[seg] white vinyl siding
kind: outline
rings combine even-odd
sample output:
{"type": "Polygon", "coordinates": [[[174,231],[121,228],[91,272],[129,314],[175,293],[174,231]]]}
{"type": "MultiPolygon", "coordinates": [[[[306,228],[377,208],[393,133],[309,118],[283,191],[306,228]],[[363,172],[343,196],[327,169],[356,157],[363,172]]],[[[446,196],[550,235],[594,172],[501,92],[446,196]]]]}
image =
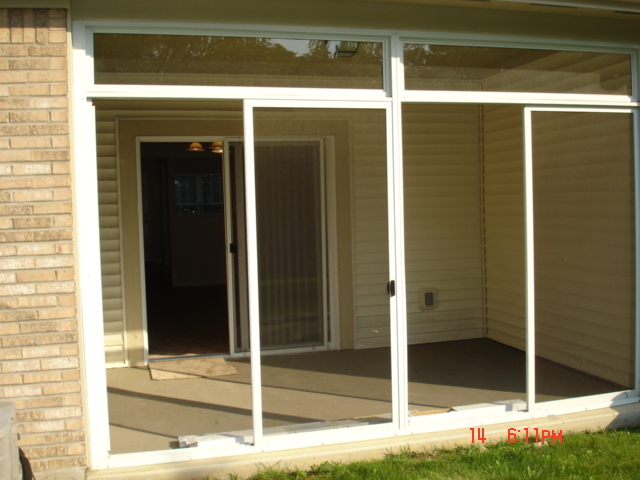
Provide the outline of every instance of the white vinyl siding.
{"type": "Polygon", "coordinates": [[[109,367],[123,366],[126,364],[124,302],[121,254],[121,231],[120,226],[116,138],[116,125],[115,118],[107,112],[98,111],[96,123],[97,138],[98,186],[99,197],[102,286],[104,317],[105,347],[106,362],[109,367]]]}
{"type": "Polygon", "coordinates": [[[389,280],[389,264],[387,181],[386,142],[386,129],[384,111],[349,113],[352,118],[350,133],[352,171],[353,232],[355,312],[355,348],[366,348],[390,345],[390,303],[386,288],[389,280]]]}
{"type": "Polygon", "coordinates": [[[484,180],[484,223],[486,266],[486,305],[487,337],[513,347],[524,350],[525,346],[525,243],[524,218],[522,106],[483,106],[484,180]]]}
{"type": "Polygon", "coordinates": [[[480,175],[480,107],[465,105],[407,105],[403,105],[403,123],[404,177],[408,340],[409,344],[483,337],[484,332],[483,274],[480,175]],[[431,310],[421,310],[418,303],[420,289],[436,288],[436,307],[431,310]]]}

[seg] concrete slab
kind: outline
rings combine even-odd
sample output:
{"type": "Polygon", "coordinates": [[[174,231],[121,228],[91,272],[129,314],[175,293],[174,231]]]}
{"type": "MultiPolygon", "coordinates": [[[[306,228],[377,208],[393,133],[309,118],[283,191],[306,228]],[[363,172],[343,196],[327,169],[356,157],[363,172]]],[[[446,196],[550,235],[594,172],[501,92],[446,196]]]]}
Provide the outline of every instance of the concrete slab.
{"type": "MultiPolygon", "coordinates": [[[[177,448],[179,436],[207,435],[252,429],[250,369],[249,360],[227,360],[237,371],[238,375],[163,382],[152,381],[147,370],[135,368],[112,369],[107,372],[112,454],[177,448]]],[[[267,428],[319,422],[350,420],[357,417],[388,415],[391,411],[391,382],[390,353],[388,348],[336,351],[262,357],[263,424],[267,428]]],[[[409,346],[409,410],[423,414],[468,405],[498,402],[525,398],[525,353],[489,340],[480,339],[409,346]]],[[[537,363],[539,402],[623,390],[619,385],[540,359],[537,363]]]]}

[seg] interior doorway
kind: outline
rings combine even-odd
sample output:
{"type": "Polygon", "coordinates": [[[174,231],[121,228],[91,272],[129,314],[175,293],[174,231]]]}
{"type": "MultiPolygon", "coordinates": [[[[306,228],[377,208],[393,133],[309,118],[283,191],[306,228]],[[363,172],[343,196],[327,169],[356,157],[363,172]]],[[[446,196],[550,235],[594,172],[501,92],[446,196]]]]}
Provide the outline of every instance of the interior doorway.
{"type": "Polygon", "coordinates": [[[227,294],[226,240],[223,183],[223,154],[204,147],[189,148],[191,142],[143,142],[140,147],[147,331],[150,358],[192,355],[229,354],[229,318],[227,294]]]}

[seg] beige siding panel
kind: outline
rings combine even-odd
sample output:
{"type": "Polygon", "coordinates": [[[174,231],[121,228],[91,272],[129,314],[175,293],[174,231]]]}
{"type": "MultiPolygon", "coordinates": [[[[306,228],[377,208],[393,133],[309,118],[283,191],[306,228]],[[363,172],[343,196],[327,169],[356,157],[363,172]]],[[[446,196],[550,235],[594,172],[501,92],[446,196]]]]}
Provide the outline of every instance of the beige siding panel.
{"type": "Polygon", "coordinates": [[[123,307],[123,283],[121,267],[121,253],[118,180],[116,149],[116,124],[115,117],[111,112],[98,110],[96,127],[97,131],[97,155],[100,222],[101,262],[103,297],[103,311],[105,338],[105,349],[108,367],[126,366],[125,337],[125,321],[123,307]]]}
{"type": "Polygon", "coordinates": [[[117,367],[122,366],[122,359],[126,357],[124,349],[122,345],[113,346],[106,343],[108,337],[105,337],[105,352],[106,362],[107,368],[113,368],[117,367]]]}
{"type": "Polygon", "coordinates": [[[390,278],[389,274],[387,196],[386,137],[386,127],[382,113],[370,114],[360,112],[346,114],[351,117],[352,177],[354,275],[355,348],[368,348],[389,345],[390,304],[386,286],[390,278]]]}
{"type": "Polygon", "coordinates": [[[483,337],[484,332],[484,312],[480,172],[480,111],[477,106],[457,105],[403,105],[403,127],[406,273],[408,332],[410,344],[483,337]],[[424,288],[437,288],[436,309],[422,311],[419,306],[419,291],[424,288]]]}
{"type": "Polygon", "coordinates": [[[483,106],[483,117],[484,162],[483,169],[485,256],[487,337],[516,348],[524,349],[525,317],[525,285],[523,167],[522,108],[517,106],[483,106]]]}

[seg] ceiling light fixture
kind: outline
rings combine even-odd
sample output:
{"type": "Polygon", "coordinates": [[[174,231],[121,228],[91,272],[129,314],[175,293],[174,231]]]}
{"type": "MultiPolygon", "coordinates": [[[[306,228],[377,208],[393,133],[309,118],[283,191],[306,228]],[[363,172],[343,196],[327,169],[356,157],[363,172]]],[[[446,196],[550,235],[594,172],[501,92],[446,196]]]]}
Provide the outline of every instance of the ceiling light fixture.
{"type": "Polygon", "coordinates": [[[194,142],[190,144],[186,150],[192,152],[204,152],[205,150],[201,144],[201,143],[198,142],[194,142]]]}
{"type": "Polygon", "coordinates": [[[210,144],[209,149],[214,153],[218,154],[222,154],[223,152],[223,145],[221,141],[215,141],[210,144]]]}

